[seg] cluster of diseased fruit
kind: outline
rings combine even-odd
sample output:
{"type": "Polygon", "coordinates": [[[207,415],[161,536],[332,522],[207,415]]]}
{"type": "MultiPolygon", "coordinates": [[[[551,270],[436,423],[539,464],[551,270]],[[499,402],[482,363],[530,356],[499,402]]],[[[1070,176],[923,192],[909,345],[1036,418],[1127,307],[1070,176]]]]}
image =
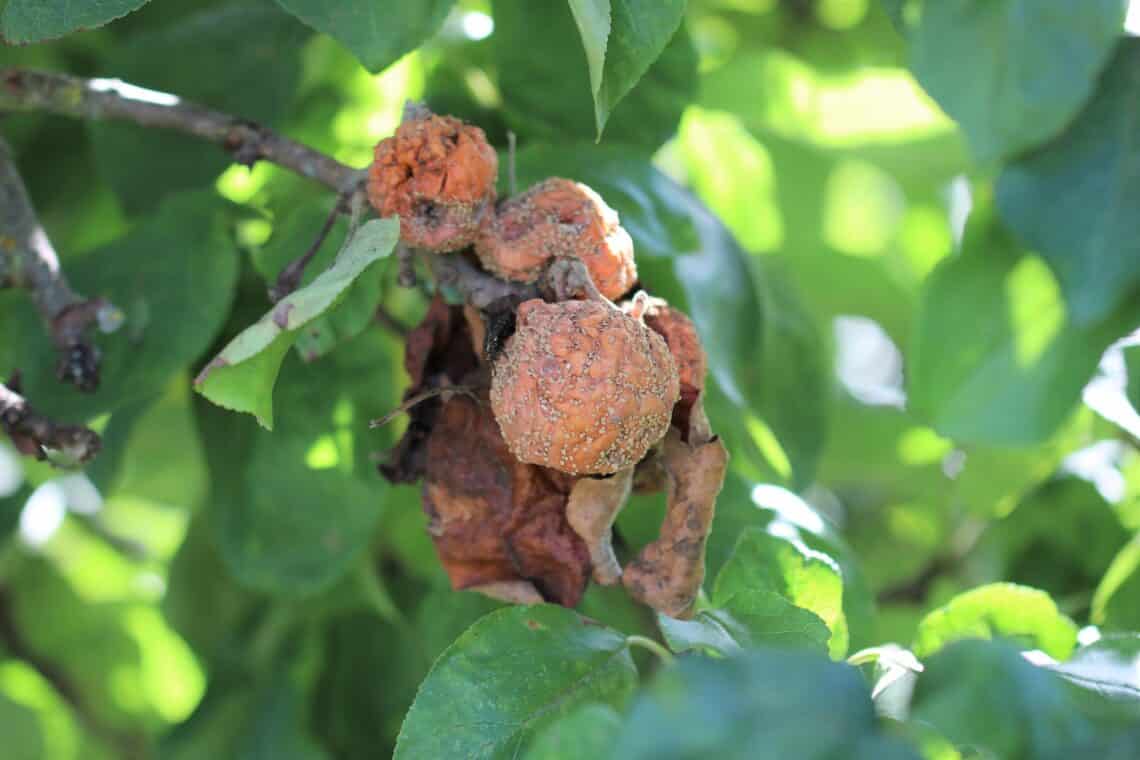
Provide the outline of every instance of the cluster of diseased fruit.
{"type": "Polygon", "coordinates": [[[369,175],[369,199],[382,216],[398,215],[404,244],[438,255],[473,256],[485,272],[506,282],[535,283],[542,298],[504,297],[480,310],[469,304],[449,305],[437,295],[423,321],[408,337],[405,361],[412,383],[405,398],[433,397],[412,407],[407,432],[381,470],[392,482],[424,481],[423,501],[435,547],[455,589],[475,589],[508,601],[577,604],[590,579],[605,585],[623,583],[633,597],[670,616],[690,615],[704,572],[704,548],[728,455],[710,429],[701,404],[707,364],[696,331],[687,316],[639,290],[631,240],[612,209],[590,188],[567,179],[551,178],[512,198],[496,201],[497,156],[481,130],[453,118],[424,114],[404,121],[394,136],[378,143],[369,175]],[[632,491],[667,490],[667,512],[659,537],[622,568],[611,544],[612,525],[632,491]]]}

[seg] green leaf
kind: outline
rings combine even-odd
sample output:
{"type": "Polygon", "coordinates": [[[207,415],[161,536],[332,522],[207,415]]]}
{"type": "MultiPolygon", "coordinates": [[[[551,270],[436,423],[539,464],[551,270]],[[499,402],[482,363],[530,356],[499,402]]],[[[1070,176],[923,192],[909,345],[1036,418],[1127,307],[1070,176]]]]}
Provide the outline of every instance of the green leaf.
{"type": "Polygon", "coordinates": [[[1014,446],[1041,442],[1055,432],[1073,409],[1107,346],[1140,322],[1140,310],[1129,304],[1102,322],[1082,327],[1069,319],[1051,273],[1038,258],[1024,256],[1005,230],[988,220],[986,213],[975,212],[959,255],[943,261],[927,280],[911,348],[908,398],[913,409],[944,436],[960,441],[1014,446]]]}
{"type": "Polygon", "coordinates": [[[39,760],[45,756],[44,739],[39,719],[33,710],[0,692],[0,733],[4,738],[4,754],[10,760],[39,760]]]}
{"type": "Polygon", "coordinates": [[[569,4],[580,33],[587,58],[594,101],[595,122],[599,139],[614,107],[636,84],[662,52],[681,24],[685,9],[685,0],[669,0],[663,3],[658,0],[570,0],[569,4]]]}
{"type": "Polygon", "coordinates": [[[717,503],[717,511],[709,538],[706,563],[710,577],[724,567],[732,555],[741,536],[753,528],[765,529],[771,534],[784,539],[800,542],[811,550],[831,558],[840,568],[843,581],[843,615],[850,630],[851,645],[860,648],[871,644],[874,607],[872,595],[859,560],[840,535],[809,505],[791,491],[775,486],[767,485],[751,488],[735,474],[729,473],[717,503]]]}
{"type": "Polygon", "coordinates": [[[725,656],[738,652],[744,647],[734,629],[734,622],[727,614],[720,610],[703,610],[688,620],[675,619],[658,613],[656,617],[659,628],[667,646],[674,652],[678,654],[691,651],[708,651],[725,656]]]}
{"type": "Polygon", "coordinates": [[[912,706],[912,719],[932,726],[960,747],[989,750],[998,758],[1040,759],[1100,756],[1068,753],[1095,739],[1095,730],[1075,708],[1066,683],[1057,674],[1030,664],[1012,647],[1002,642],[959,641],[929,659],[915,689],[912,706]]]}
{"type": "Polygon", "coordinates": [[[887,14],[895,26],[901,33],[906,29],[904,14],[906,0],[881,0],[883,6],[887,14]]]}
{"type": "MultiPolygon", "coordinates": [[[[171,632],[154,608],[139,601],[110,597],[97,604],[81,596],[52,562],[40,556],[24,555],[13,573],[8,571],[6,581],[11,619],[19,622],[18,634],[33,647],[33,652],[66,674],[77,696],[98,721],[117,728],[161,724],[170,711],[188,713],[200,696],[204,680],[184,642],[171,632]]],[[[68,562],[83,563],[87,572],[106,572],[108,565],[93,561],[83,552],[73,552],[68,562]]],[[[77,541],[71,548],[87,548],[77,541]]]]}
{"type": "Polygon", "coordinates": [[[494,55],[503,101],[503,116],[524,142],[532,137],[555,142],[598,140],[604,123],[606,139],[648,156],[675,132],[682,112],[694,95],[697,87],[697,56],[686,29],[678,27],[679,15],[663,38],[667,23],[634,19],[633,6],[664,8],[671,18],[680,0],[654,4],[641,0],[611,0],[612,22],[597,109],[591,83],[591,71],[571,6],[561,1],[537,4],[520,0],[494,0],[494,55]]]}
{"type": "Polygon", "coordinates": [[[223,552],[237,578],[251,587],[282,595],[306,595],[327,587],[348,570],[368,543],[378,515],[383,486],[378,483],[370,490],[367,483],[334,468],[313,469],[309,464],[315,444],[311,438],[284,429],[273,435],[259,435],[248,464],[246,499],[221,511],[218,529],[223,552]]]}
{"type": "Polygon", "coordinates": [[[885,736],[879,726],[866,684],[856,670],[818,655],[774,649],[760,649],[724,659],[686,658],[662,672],[634,703],[609,756],[629,760],[665,758],[710,758],[766,760],[828,760],[841,757],[856,760],[918,760],[916,752],[885,736]]]}
{"type": "Polygon", "coordinates": [[[437,32],[454,4],[454,0],[419,0],[415,2],[378,2],[374,0],[276,0],[280,6],[317,31],[328,34],[349,49],[368,70],[375,73],[386,68],[402,56],[418,47],[437,32]]]}
{"type": "Polygon", "coordinates": [[[28,305],[21,309],[10,332],[15,337],[17,366],[22,368],[26,387],[36,388],[35,405],[43,412],[59,419],[80,421],[150,399],[166,387],[175,373],[184,371],[206,351],[221,328],[231,304],[238,273],[237,250],[226,234],[221,206],[211,193],[193,193],[170,198],[156,213],[126,236],[69,263],[67,272],[74,287],[89,297],[105,297],[125,314],[125,322],[115,334],[94,337],[103,354],[99,390],[85,395],[55,380],[56,351],[43,336],[37,315],[28,305]]]}
{"type": "Polygon", "coordinates": [[[658,614],[658,624],[667,643],[673,651],[708,650],[721,655],[730,655],[742,649],[764,646],[806,649],[826,653],[831,633],[826,624],[814,612],[795,605],[782,595],[769,590],[741,589],[727,597],[716,609],[700,611],[692,620],[677,620],[658,614]]]}
{"type": "Polygon", "coordinates": [[[206,514],[201,513],[190,523],[185,537],[169,566],[166,592],[162,600],[162,612],[170,623],[187,642],[200,660],[212,669],[217,667],[231,672],[249,665],[242,636],[248,620],[265,609],[266,601],[264,597],[238,585],[230,574],[212,540],[213,536],[206,514]]]}
{"type": "Polygon", "coordinates": [[[996,583],[979,587],[954,597],[950,602],[926,615],[919,624],[912,649],[918,658],[924,658],[960,639],[1000,637],[1017,640],[1027,648],[1038,649],[1058,660],[1067,658],[1076,646],[1077,626],[1058,610],[1053,600],[1044,592],[1010,583],[996,583]]]}
{"type": "Polygon", "coordinates": [[[204,757],[288,758],[292,760],[329,760],[330,756],[307,731],[307,697],[297,675],[284,666],[279,666],[252,683],[219,683],[205,698],[191,717],[163,739],[160,756],[174,760],[193,760],[204,757]]]}
{"type": "MultiPolygon", "coordinates": [[[[1140,253],[1131,209],[1140,201],[1140,142],[1136,137],[1140,122],[1140,40],[1129,38],[1123,42],[1101,80],[1096,96],[1064,133],[1046,147],[1009,165],[999,178],[996,190],[997,207],[1008,224],[1023,242],[1042,255],[1056,273],[1074,324],[1085,327],[1104,320],[1123,303],[1134,302],[1140,271],[1135,265],[1140,253]]],[[[1059,63],[1053,46],[1047,54],[1059,63]]],[[[1051,86],[1046,103],[1055,94],[1051,86]]]]}
{"type": "MultiPolygon", "coordinates": [[[[127,40],[115,44],[103,67],[113,75],[139,86],[155,89],[209,107],[274,127],[287,112],[300,83],[302,42],[312,34],[303,25],[271,4],[247,1],[201,11],[167,26],[129,36],[127,40]]],[[[109,183],[129,213],[147,213],[169,192],[206,186],[233,161],[219,147],[194,138],[122,122],[95,122],[89,125],[99,173],[109,183]]]]}
{"type": "Polygon", "coordinates": [[[342,757],[391,756],[403,717],[416,696],[417,689],[438,656],[474,622],[501,605],[475,592],[455,592],[448,590],[430,591],[419,603],[410,621],[385,621],[365,612],[347,614],[329,623],[323,634],[325,658],[317,683],[314,704],[316,729],[329,747],[342,757]]]}
{"type": "Polygon", "coordinates": [[[595,98],[595,107],[597,116],[597,97],[603,82],[607,48],[611,30],[611,0],[568,0],[569,6],[581,38],[589,71],[591,88],[595,98]]]}
{"type": "Polygon", "coordinates": [[[273,389],[282,360],[287,350],[297,339],[299,330],[337,304],[345,293],[370,265],[392,253],[399,236],[399,225],[395,217],[367,222],[339,254],[331,266],[310,283],[280,301],[258,321],[234,338],[202,372],[195,381],[196,389],[213,402],[228,409],[254,414],[261,425],[271,430],[273,426],[273,389]]]}
{"type": "Polygon", "coordinates": [[[833,657],[842,657],[848,649],[848,634],[843,609],[843,583],[839,567],[831,557],[811,549],[796,538],[789,539],[773,535],[761,528],[753,527],[747,529],[739,538],[733,553],[717,575],[712,598],[714,605],[732,608],[731,599],[743,592],[768,592],[779,596],[796,606],[815,613],[828,627],[830,634],[830,650],[833,657]]]}
{"type": "Polygon", "coordinates": [[[1127,380],[1126,391],[1128,399],[1134,410],[1140,410],[1140,344],[1133,344],[1122,347],[1127,371],[1127,380]]]}
{"type": "Polygon", "coordinates": [[[1087,0],[1078,4],[1063,0],[947,0],[925,3],[920,20],[911,37],[911,65],[921,83],[953,118],[960,123],[977,159],[989,164],[1043,143],[1062,130],[1096,89],[1096,78],[1122,34],[1127,0],[1087,0]]]}
{"type": "Polygon", "coordinates": [[[579,760],[583,758],[604,758],[621,728],[621,718],[613,708],[604,704],[586,704],[576,709],[559,720],[551,724],[535,738],[522,760],[579,760]]]}
{"type": "Polygon", "coordinates": [[[761,258],[757,263],[757,280],[765,315],[760,374],[762,382],[753,395],[760,395],[759,405],[753,407],[775,435],[791,467],[791,486],[805,488],[815,481],[817,466],[827,440],[829,417],[829,405],[820,401],[831,396],[834,380],[831,352],[819,323],[810,313],[795,282],[776,262],[761,258]]]}
{"type": "Polygon", "coordinates": [[[999,577],[1047,591],[1057,598],[1084,593],[1098,584],[1113,558],[1130,537],[1111,506],[1099,492],[1094,482],[1068,474],[1056,476],[1038,487],[1018,504],[1013,512],[992,524],[979,551],[994,550],[1003,566],[999,577]]]}
{"type": "Polygon", "coordinates": [[[11,44],[35,43],[63,36],[70,33],[103,26],[142,7],[149,0],[104,0],[76,3],[65,0],[7,0],[7,4],[0,3],[0,38],[11,44]]]}
{"type": "Polygon", "coordinates": [[[278,429],[271,433],[258,429],[252,422],[211,407],[198,411],[215,490],[208,502],[215,539],[232,574],[245,585],[283,597],[307,596],[328,588],[354,568],[369,544],[386,500],[387,486],[378,476],[369,457],[370,450],[384,440],[368,429],[368,421],[395,403],[394,390],[386,381],[393,373],[384,337],[375,330],[345,344],[318,364],[306,365],[291,356],[277,393],[283,411],[278,429]]]}
{"type": "Polygon", "coordinates": [[[1092,602],[1091,618],[1094,623],[1113,630],[1140,630],[1140,534],[1134,538],[1116,554],[1096,589],[1092,602]]]}
{"type": "Polygon", "coordinates": [[[417,687],[431,666],[431,661],[423,650],[416,630],[407,626],[386,622],[371,614],[359,612],[332,620],[321,634],[324,661],[315,683],[312,707],[314,729],[337,757],[391,757],[402,718],[415,697],[417,687]]]}
{"type": "MultiPolygon", "coordinates": [[[[377,271],[371,270],[361,275],[349,288],[337,305],[308,324],[298,335],[294,345],[299,355],[306,361],[312,361],[330,352],[341,342],[356,336],[372,322],[381,298],[381,281],[377,271]]],[[[269,287],[274,285],[280,272],[306,251],[307,242],[323,225],[335,200],[300,202],[291,206],[267,243],[253,253],[253,263],[269,287]]],[[[323,271],[331,266],[343,242],[348,222],[341,216],[306,268],[300,286],[307,286],[323,271]]]]}
{"type": "Polygon", "coordinates": [[[1074,683],[1133,710],[1140,709],[1140,637],[1140,633],[1111,634],[1078,649],[1069,660],[1052,668],[1057,672],[1074,683]]]}
{"type": "Polygon", "coordinates": [[[534,733],[581,704],[598,702],[620,709],[631,695],[638,677],[623,635],[608,628],[589,623],[574,612],[547,604],[529,607],[512,607],[493,612],[476,623],[441,655],[425,679],[401,729],[394,757],[398,760],[451,757],[511,758],[523,749],[534,733]]]}

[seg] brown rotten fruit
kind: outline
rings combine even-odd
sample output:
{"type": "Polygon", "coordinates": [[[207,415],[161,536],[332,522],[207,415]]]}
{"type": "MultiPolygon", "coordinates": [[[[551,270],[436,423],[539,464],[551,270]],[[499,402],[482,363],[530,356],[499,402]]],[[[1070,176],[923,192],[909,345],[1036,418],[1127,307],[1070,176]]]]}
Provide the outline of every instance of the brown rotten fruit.
{"type": "Polygon", "coordinates": [[[513,601],[539,601],[543,599],[574,607],[582,595],[590,574],[590,549],[567,522],[566,507],[576,479],[563,473],[519,462],[508,450],[483,399],[479,401],[458,394],[444,403],[428,439],[422,504],[430,519],[429,527],[437,552],[454,588],[476,590],[513,601]]]}
{"type": "Polygon", "coordinates": [[[379,142],[375,147],[374,160],[369,169],[368,190],[369,200],[381,216],[399,215],[401,225],[401,237],[410,245],[438,252],[455,251],[473,243],[483,214],[493,205],[498,161],[482,130],[451,117],[433,115],[403,122],[394,135],[379,142]]]}
{"type": "Polygon", "coordinates": [[[680,387],[680,398],[672,414],[673,423],[682,433],[683,440],[687,440],[692,411],[704,389],[707,366],[707,359],[694,324],[687,315],[661,301],[647,311],[644,318],[647,326],[664,338],[678,368],[680,387]]]}
{"type": "Polygon", "coordinates": [[[600,293],[610,299],[619,298],[635,284],[637,277],[631,238],[620,225],[617,213],[586,185],[561,178],[551,178],[502,203],[495,214],[485,216],[474,249],[487,270],[502,278],[525,282],[535,282],[552,259],[560,257],[577,258],[583,262],[600,293]]]}
{"type": "Polygon", "coordinates": [[[492,367],[491,404],[504,438],[517,459],[577,475],[613,473],[636,464],[666,433],[679,392],[678,372],[665,341],[635,318],[602,301],[567,301],[551,304],[535,299],[523,303],[517,310],[517,329],[492,367]]]}

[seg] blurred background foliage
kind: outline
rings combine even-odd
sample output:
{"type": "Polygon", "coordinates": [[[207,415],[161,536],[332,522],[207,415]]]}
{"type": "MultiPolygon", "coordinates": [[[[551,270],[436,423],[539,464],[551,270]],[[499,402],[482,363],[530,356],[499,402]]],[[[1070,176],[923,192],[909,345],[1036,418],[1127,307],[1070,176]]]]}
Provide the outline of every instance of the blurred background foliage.
{"type": "MultiPolygon", "coordinates": [[[[994,168],[973,162],[961,132],[914,80],[899,17],[873,0],[690,0],[682,29],[612,115],[598,143],[586,56],[567,5],[509,0],[424,3],[426,31],[360,63],[347,48],[266,2],[157,0],[110,25],[43,44],[0,48],[0,62],[96,77],[119,77],[262,121],[351,165],[365,165],[410,98],[481,125],[505,157],[508,129],[517,135],[520,186],[555,173],[586,181],[618,210],[635,240],[644,285],[693,314],[708,345],[714,380],[710,414],[734,456],[708,551],[711,579],[749,528],[795,534],[842,567],[844,642],[833,655],[884,642],[928,642],[922,617],[971,587],[1008,580],[1042,589],[1087,632],[1139,628],[1140,418],[1128,400],[1129,354],[1107,346],[1134,326],[1127,317],[1069,335],[1061,286],[1051,269],[985,221],[994,204],[994,168]],[[1042,379],[1041,356],[1062,368],[1042,379]]],[[[43,411],[91,423],[105,435],[105,452],[85,474],[64,474],[0,448],[0,729],[6,758],[197,757],[370,757],[386,755],[432,660],[493,603],[449,590],[426,533],[416,488],[387,486],[374,466],[400,429],[368,430],[367,421],[394,408],[406,383],[398,335],[345,312],[307,345],[321,360],[288,357],[274,394],[279,428],[271,434],[191,393],[190,380],[208,356],[267,308],[265,289],[281,265],[307,248],[332,200],[322,190],[268,164],[232,167],[215,147],[127,126],[21,114],[2,120],[43,221],[79,291],[111,297],[127,316],[126,329],[105,339],[108,369],[100,393],[81,397],[53,382],[51,349],[24,294],[0,292],[0,371],[23,370],[25,391],[43,411]]],[[[381,304],[405,326],[415,324],[427,304],[420,293],[395,287],[395,266],[365,276],[350,296],[358,316],[381,304]]],[[[652,633],[653,620],[614,590],[591,588],[581,610],[626,633],[652,633]]],[[[617,526],[628,553],[654,537],[663,504],[645,499],[623,513],[617,526]]]]}

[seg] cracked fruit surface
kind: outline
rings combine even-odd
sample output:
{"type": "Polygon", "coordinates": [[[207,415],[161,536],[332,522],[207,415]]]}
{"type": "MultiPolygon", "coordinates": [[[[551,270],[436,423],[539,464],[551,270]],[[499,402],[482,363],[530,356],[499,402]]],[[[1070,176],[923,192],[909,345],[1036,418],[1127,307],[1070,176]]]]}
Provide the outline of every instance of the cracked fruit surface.
{"type": "Polygon", "coordinates": [[[629,291],[637,279],[632,240],[620,225],[617,213],[607,205],[597,193],[583,184],[560,178],[551,178],[504,202],[494,214],[485,216],[475,244],[476,253],[487,270],[502,278],[525,282],[534,282],[552,259],[560,257],[572,257],[583,261],[600,293],[609,299],[616,299],[629,291]]]}
{"type": "Polygon", "coordinates": [[[576,475],[613,473],[636,464],[666,434],[679,392],[678,370],[664,339],[639,321],[602,301],[567,301],[551,304],[535,299],[523,303],[518,309],[517,327],[492,369],[491,404],[506,443],[519,460],[576,475]]]}
{"type": "Polygon", "coordinates": [[[381,216],[399,215],[402,239],[410,245],[438,252],[454,251],[470,245],[474,240],[484,213],[491,211],[495,196],[494,188],[498,165],[497,156],[482,130],[451,117],[433,115],[427,118],[404,121],[393,135],[377,143],[368,175],[368,193],[370,202],[381,216]]]}

